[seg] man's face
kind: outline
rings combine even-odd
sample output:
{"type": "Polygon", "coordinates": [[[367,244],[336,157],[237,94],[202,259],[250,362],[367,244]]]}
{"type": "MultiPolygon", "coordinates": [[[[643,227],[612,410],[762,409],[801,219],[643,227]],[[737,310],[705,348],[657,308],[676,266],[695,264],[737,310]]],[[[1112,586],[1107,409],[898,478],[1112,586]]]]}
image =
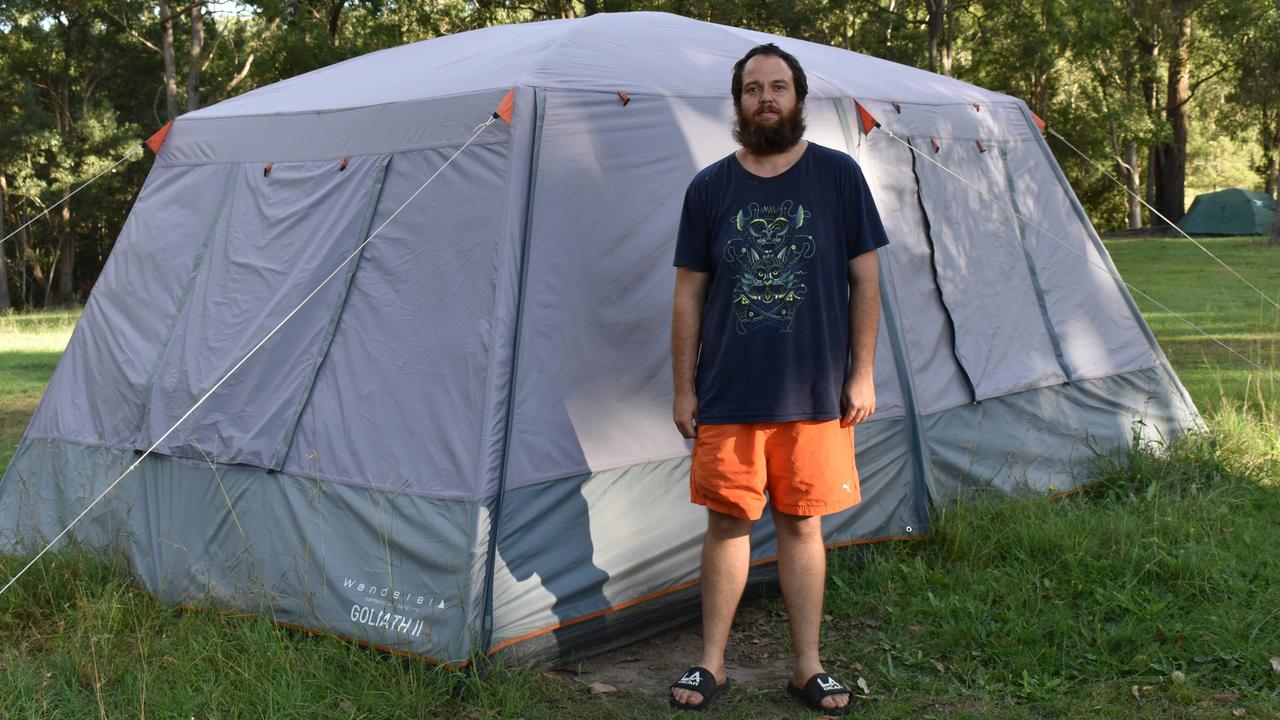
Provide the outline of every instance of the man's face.
{"type": "Polygon", "coordinates": [[[781,58],[769,55],[757,55],[749,60],[743,68],[743,80],[741,100],[741,112],[746,120],[764,125],[774,124],[795,109],[797,103],[792,73],[786,62],[781,58]]]}
{"type": "Polygon", "coordinates": [[[751,58],[743,68],[741,99],[737,109],[734,137],[749,151],[758,156],[781,153],[793,147],[802,137],[805,129],[801,109],[797,102],[792,71],[783,59],[772,55],[758,55],[751,58]]]}

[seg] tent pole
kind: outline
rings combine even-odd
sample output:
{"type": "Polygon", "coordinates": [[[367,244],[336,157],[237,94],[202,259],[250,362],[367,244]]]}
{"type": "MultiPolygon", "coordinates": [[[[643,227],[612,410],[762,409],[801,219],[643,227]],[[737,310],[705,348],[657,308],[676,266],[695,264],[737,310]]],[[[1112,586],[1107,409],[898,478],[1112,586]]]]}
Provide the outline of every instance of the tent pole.
{"type": "Polygon", "coordinates": [[[530,247],[535,203],[535,193],[545,115],[545,88],[534,88],[534,126],[526,194],[526,210],[521,249],[519,283],[517,288],[516,317],[512,343],[512,355],[504,431],[502,437],[499,476],[491,513],[485,572],[485,582],[480,637],[482,652],[487,654],[493,643],[494,577],[501,519],[508,474],[515,401],[525,300],[528,277],[530,247]]]}
{"type": "MultiPolygon", "coordinates": [[[[933,480],[926,457],[928,452],[924,430],[914,393],[914,381],[901,336],[895,313],[895,303],[885,301],[896,296],[895,285],[892,278],[892,266],[882,254],[878,258],[882,316],[898,376],[910,440],[909,444],[919,492],[916,493],[918,517],[931,524],[929,508],[933,493],[933,480]]],[[[856,153],[851,121],[843,100],[835,98],[834,102],[843,133],[847,152],[852,158],[856,153]]],[[[913,528],[914,532],[925,528],[913,528]]]]}

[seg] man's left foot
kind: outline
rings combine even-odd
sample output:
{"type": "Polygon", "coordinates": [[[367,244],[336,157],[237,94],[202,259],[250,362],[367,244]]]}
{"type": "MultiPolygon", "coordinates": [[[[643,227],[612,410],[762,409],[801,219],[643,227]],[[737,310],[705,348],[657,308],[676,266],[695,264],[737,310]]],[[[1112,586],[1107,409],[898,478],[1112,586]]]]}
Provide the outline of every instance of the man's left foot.
{"type": "Polygon", "coordinates": [[[788,683],[787,690],[789,694],[803,702],[809,709],[831,715],[844,715],[850,710],[849,704],[852,698],[851,691],[829,674],[823,672],[812,675],[802,686],[797,686],[794,680],[788,683]]]}

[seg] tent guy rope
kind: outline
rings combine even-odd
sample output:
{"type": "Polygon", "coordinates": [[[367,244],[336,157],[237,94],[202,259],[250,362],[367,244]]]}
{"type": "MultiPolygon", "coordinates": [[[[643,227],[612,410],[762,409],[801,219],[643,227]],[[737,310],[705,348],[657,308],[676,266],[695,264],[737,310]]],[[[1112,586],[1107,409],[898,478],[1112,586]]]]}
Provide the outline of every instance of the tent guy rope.
{"type": "MultiPolygon", "coordinates": [[[[24,574],[32,567],[129,474],[135,469],[236,372],[348,264],[403,210],[420,194],[487,128],[501,118],[508,119],[510,110],[508,105],[505,115],[500,115],[500,111],[495,111],[489,119],[476,127],[471,137],[455,152],[375,230],[365,239],[321,282],[222,376],[211,388],[157,439],[127,468],[101,491],[97,497],[0,589],[1,596],[24,574]]],[[[512,94],[509,93],[503,104],[508,104],[512,94]]]]}
{"type": "Polygon", "coordinates": [[[139,144],[113,164],[100,172],[34,217],[16,229],[0,239],[0,248],[8,240],[43,217],[82,190],[97,180],[128,160],[143,149],[144,144],[139,144]]]}
{"type": "Polygon", "coordinates": [[[1141,197],[1128,188],[1116,177],[1104,169],[1102,165],[1079,149],[1064,137],[1051,127],[1046,127],[1046,132],[1051,134],[1095,167],[1097,171],[1122,188],[1126,193],[1139,201],[1144,206],[1182,236],[1194,244],[1237,278],[1256,292],[1273,307],[1280,310],[1280,304],[1217,256],[1211,250],[1184,231],[1141,197]]]}
{"type": "Polygon", "coordinates": [[[878,125],[878,129],[905,146],[919,157],[928,161],[981,195],[1007,209],[1016,217],[1044,233],[1055,242],[1078,256],[1086,262],[1102,271],[1139,295],[1240,359],[1265,374],[1271,375],[1280,379],[1280,374],[1273,369],[1261,365],[1220,340],[1185,317],[1123,279],[1118,273],[1093,259],[1061,239],[1058,235],[1019,212],[1012,204],[992,195],[920,150],[882,125],[878,125]]]}

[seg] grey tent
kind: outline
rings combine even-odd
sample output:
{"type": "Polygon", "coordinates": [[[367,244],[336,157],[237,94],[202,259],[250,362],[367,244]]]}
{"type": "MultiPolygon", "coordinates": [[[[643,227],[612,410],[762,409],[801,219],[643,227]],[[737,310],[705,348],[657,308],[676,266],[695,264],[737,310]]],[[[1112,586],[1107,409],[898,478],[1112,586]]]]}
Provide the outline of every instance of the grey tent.
{"type": "Polygon", "coordinates": [[[1270,235],[1277,202],[1270,196],[1264,193],[1237,188],[1230,189],[1201,194],[1196,197],[1187,213],[1176,225],[1188,235],[1270,235]]]}
{"type": "MultiPolygon", "coordinates": [[[[865,170],[893,241],[881,255],[884,313],[875,365],[879,410],[856,434],[863,503],[824,522],[832,545],[926,535],[930,503],[967,491],[1052,493],[1077,487],[1097,453],[1124,452],[1140,436],[1169,439],[1198,424],[1196,413],[1122,284],[1023,102],[958,81],[839,49],[663,14],[633,13],[491,28],[372,53],[184,115],[173,124],[25,437],[0,484],[0,549],[28,553],[56,534],[169,428],[375,228],[386,227],[69,534],[76,542],[120,554],[141,585],[167,602],[260,612],[280,621],[451,663],[502,650],[526,658],[600,648],[627,634],[689,621],[704,513],[687,502],[688,445],[672,426],[668,345],[675,228],[685,185],[699,168],[732,151],[730,65],[757,43],[773,41],[797,55],[809,72],[808,139],[852,154],[865,170]],[[510,123],[494,122],[389,223],[392,214],[471,137],[513,88],[510,123]],[[859,108],[883,125],[864,135],[859,108]],[[963,178],[963,182],[910,150],[904,141],[963,178]]],[[[753,559],[766,568],[776,546],[767,520],[755,528],[753,559]]]]}

